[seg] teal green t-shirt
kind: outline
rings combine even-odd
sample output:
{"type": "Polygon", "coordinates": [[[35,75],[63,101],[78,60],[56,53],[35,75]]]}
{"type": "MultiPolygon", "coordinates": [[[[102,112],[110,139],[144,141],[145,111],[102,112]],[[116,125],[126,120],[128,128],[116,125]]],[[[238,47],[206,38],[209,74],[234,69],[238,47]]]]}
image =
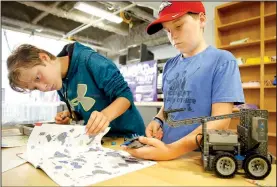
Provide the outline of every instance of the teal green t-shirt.
{"type": "MultiPolygon", "coordinates": [[[[127,111],[110,123],[111,130],[107,134],[107,136],[124,137],[130,137],[134,134],[141,135],[145,135],[145,126],[142,118],[133,101],[133,97],[131,91],[116,65],[112,61],[96,52],[92,49],[77,42],[70,44],[64,47],[63,51],[57,56],[59,57],[68,55],[70,59],[69,68],[66,76],[63,80],[63,88],[59,90],[62,94],[66,92],[67,98],[72,108],[80,114],[84,120],[86,125],[90,116],[93,111],[101,111],[108,106],[119,97],[124,97],[130,101],[131,105],[127,111]]],[[[62,96],[60,100],[63,100],[62,96]]]]}

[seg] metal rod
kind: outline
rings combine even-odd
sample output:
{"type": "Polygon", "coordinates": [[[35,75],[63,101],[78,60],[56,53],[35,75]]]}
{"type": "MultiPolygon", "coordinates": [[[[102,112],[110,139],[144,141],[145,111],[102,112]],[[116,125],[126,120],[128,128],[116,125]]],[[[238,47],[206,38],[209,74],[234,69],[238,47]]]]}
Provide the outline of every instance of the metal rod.
{"type": "MultiPolygon", "coordinates": [[[[33,19],[31,23],[33,24],[37,24],[38,22],[49,14],[49,12],[44,12],[40,13],[37,17],[33,19]]],[[[55,8],[62,2],[56,2],[49,7],[51,8],[55,8]]]]}
{"type": "MultiPolygon", "coordinates": [[[[58,36],[64,36],[65,33],[63,32],[52,29],[47,28],[37,25],[31,24],[26,22],[13,19],[8,18],[6,17],[2,17],[2,26],[6,24],[6,26],[9,25],[19,26],[20,27],[24,29],[38,30],[41,29],[45,32],[58,36]]],[[[90,39],[80,36],[75,36],[76,39],[81,41],[82,42],[86,41],[87,42],[92,44],[101,45],[103,44],[101,43],[103,42],[90,39]]],[[[20,29],[16,30],[19,31],[20,29]]],[[[10,27],[12,26],[8,26],[10,27]]],[[[110,49],[109,51],[111,51],[110,49]]]]}

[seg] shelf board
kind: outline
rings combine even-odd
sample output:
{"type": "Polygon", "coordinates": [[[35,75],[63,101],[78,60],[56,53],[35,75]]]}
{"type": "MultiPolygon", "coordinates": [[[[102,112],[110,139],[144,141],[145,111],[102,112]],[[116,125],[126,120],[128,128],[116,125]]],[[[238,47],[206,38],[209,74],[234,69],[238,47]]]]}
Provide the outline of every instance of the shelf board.
{"type": "Polygon", "coordinates": [[[276,37],[270,37],[272,38],[268,38],[264,40],[265,42],[265,44],[274,43],[275,42],[276,44],[276,37]]]}
{"type": "Polygon", "coordinates": [[[268,131],[268,136],[271,137],[276,137],[276,133],[269,133],[268,131]]]}
{"type": "Polygon", "coordinates": [[[265,14],[264,17],[266,21],[276,19],[276,12],[272,12],[274,13],[265,14]]]}
{"type": "Polygon", "coordinates": [[[261,65],[259,64],[243,64],[238,66],[240,67],[238,68],[251,67],[256,67],[261,65]]]}
{"type": "Polygon", "coordinates": [[[243,87],[243,89],[260,89],[260,86],[254,86],[252,87],[243,87]]]}
{"type": "Polygon", "coordinates": [[[255,24],[260,22],[260,18],[262,17],[258,16],[256,17],[247,19],[240,21],[233,22],[231,23],[222,25],[218,27],[219,32],[220,31],[224,31],[240,27],[244,27],[246,26],[255,24]]]}
{"type": "Polygon", "coordinates": [[[274,65],[275,64],[276,66],[276,62],[267,62],[269,63],[264,63],[264,65],[274,65]]]}
{"type": "Polygon", "coordinates": [[[266,86],[263,88],[268,89],[276,89],[276,86],[266,86]]]}
{"type": "Polygon", "coordinates": [[[276,113],[276,110],[268,110],[269,113],[276,113]]]}
{"type": "Polygon", "coordinates": [[[226,45],[219,47],[219,49],[223,49],[227,50],[240,48],[253,46],[258,45],[260,44],[260,40],[254,40],[256,41],[247,42],[240,44],[230,45],[226,45]]]}
{"type": "MultiPolygon", "coordinates": [[[[257,67],[261,65],[262,64],[242,64],[237,66],[239,66],[239,68],[253,67],[257,67]]],[[[273,65],[277,63],[275,62],[267,62],[269,63],[264,63],[264,65],[273,65]]]]}
{"type": "Polygon", "coordinates": [[[227,9],[231,7],[233,7],[240,6],[241,2],[230,2],[228,3],[227,3],[217,6],[217,9],[221,11],[225,9],[227,9]]]}

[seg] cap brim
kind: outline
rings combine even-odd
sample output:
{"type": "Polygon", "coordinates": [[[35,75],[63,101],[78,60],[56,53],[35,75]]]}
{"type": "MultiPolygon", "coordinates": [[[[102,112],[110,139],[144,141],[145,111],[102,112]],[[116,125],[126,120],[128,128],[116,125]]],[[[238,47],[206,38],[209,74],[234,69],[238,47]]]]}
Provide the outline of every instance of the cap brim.
{"type": "Polygon", "coordinates": [[[146,29],[146,32],[150,35],[151,35],[159,31],[163,28],[162,23],[165,22],[174,20],[181,17],[182,16],[188,12],[183,12],[179,13],[174,13],[165,15],[152,22],[151,25],[150,23],[146,29]]]}

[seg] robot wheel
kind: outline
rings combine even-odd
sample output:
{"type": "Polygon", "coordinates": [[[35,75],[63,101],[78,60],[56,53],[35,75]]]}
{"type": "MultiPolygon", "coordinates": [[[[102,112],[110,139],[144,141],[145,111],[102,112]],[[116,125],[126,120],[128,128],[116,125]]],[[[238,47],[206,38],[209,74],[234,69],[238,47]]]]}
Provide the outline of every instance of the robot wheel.
{"type": "Polygon", "coordinates": [[[263,179],[269,175],[271,171],[271,166],[270,162],[267,158],[260,154],[256,154],[252,155],[249,155],[245,160],[244,166],[244,170],[246,174],[246,176],[252,179],[256,180],[263,179]]]}
{"type": "Polygon", "coordinates": [[[214,170],[216,175],[221,178],[230,178],[234,177],[235,173],[237,172],[238,164],[234,156],[232,154],[225,152],[217,154],[214,158],[213,165],[213,170],[214,170]]]}

